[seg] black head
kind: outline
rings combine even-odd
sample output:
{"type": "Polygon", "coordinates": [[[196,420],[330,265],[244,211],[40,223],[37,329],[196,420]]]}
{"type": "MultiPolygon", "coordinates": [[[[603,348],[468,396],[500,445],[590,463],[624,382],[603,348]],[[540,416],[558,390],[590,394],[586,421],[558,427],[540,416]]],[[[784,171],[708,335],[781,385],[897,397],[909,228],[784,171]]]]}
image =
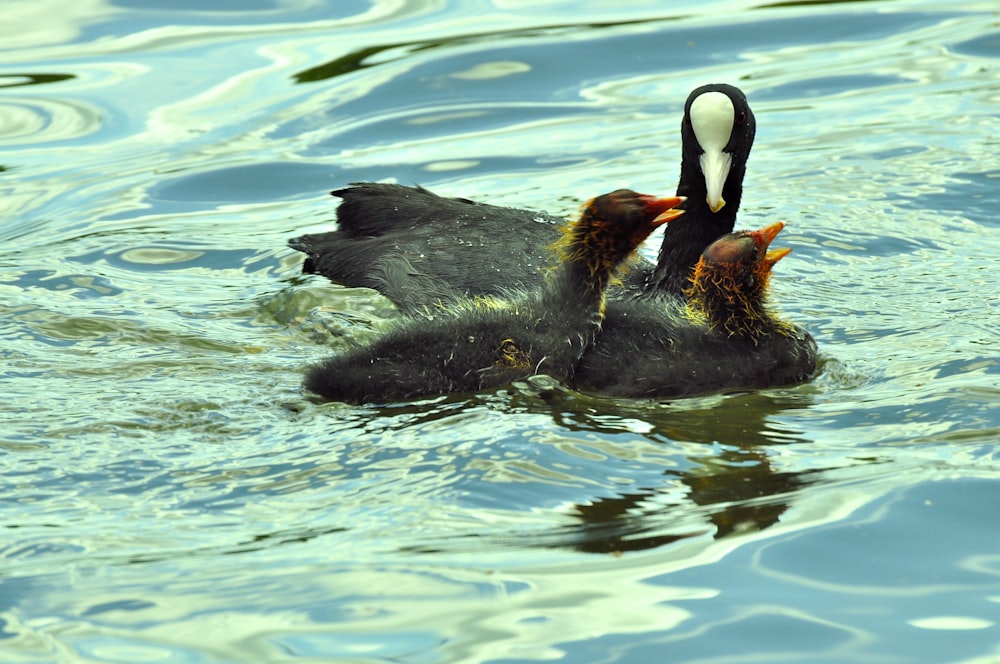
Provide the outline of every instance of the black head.
{"type": "Polygon", "coordinates": [[[678,193],[691,198],[686,210],[704,204],[714,215],[727,208],[733,220],[739,207],[747,161],[755,138],[756,126],[755,118],[744,94],[740,89],[728,84],[711,84],[695,88],[687,98],[682,124],[682,174],[678,193]]]}

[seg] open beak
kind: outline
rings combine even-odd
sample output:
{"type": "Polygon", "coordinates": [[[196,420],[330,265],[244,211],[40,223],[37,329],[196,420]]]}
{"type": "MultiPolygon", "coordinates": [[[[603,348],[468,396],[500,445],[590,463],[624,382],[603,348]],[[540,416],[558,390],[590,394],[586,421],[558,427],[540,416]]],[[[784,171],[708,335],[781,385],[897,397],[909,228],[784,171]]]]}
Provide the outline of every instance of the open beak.
{"type": "Polygon", "coordinates": [[[766,251],[763,261],[770,266],[772,266],[791,252],[791,248],[781,248],[770,250],[768,248],[778,234],[782,231],[785,226],[783,222],[778,221],[753,233],[758,239],[758,245],[761,251],[766,251]]]}
{"type": "Polygon", "coordinates": [[[653,227],[657,227],[670,221],[684,214],[684,210],[674,209],[685,201],[687,197],[681,196],[665,197],[661,198],[647,195],[642,196],[644,207],[646,213],[652,215],[656,215],[650,223],[653,227]]]}

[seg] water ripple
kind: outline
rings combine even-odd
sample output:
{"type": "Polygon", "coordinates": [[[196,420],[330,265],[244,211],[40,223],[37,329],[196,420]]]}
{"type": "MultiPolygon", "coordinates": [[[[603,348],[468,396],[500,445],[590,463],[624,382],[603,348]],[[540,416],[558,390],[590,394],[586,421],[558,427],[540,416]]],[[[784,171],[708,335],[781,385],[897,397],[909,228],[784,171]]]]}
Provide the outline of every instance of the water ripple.
{"type": "Polygon", "coordinates": [[[0,140],[9,145],[25,146],[84,137],[97,132],[102,126],[102,114],[100,110],[88,104],[64,99],[59,100],[21,97],[17,99],[9,98],[0,101],[0,140]]]}

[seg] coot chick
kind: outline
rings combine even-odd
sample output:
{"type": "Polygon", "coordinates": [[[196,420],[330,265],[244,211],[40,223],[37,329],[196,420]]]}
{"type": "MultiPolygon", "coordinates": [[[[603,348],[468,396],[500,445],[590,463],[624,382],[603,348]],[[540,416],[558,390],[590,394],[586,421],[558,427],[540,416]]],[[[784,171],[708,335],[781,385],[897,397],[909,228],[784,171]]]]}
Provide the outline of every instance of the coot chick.
{"type": "Polygon", "coordinates": [[[577,389],[624,397],[673,397],[730,389],[747,389],[793,384],[809,379],[816,369],[817,349],[814,339],[803,329],[776,317],[767,306],[768,281],[774,264],[791,251],[787,248],[768,251],[769,245],[784,226],[779,222],[760,230],[727,234],[706,248],[690,276],[686,302],[667,296],[637,298],[607,302],[607,313],[598,342],[590,347],[577,367],[572,385],[577,389]]]}
{"type": "Polygon", "coordinates": [[[624,189],[592,199],[584,208],[578,221],[566,225],[562,238],[552,246],[561,260],[541,286],[531,293],[508,299],[484,296],[443,307],[431,319],[416,318],[403,322],[369,345],[335,356],[307,371],[305,387],[326,399],[356,403],[395,401],[455,392],[468,392],[497,387],[539,372],[568,381],[581,355],[600,328],[605,305],[604,292],[614,272],[656,227],[684,213],[673,208],[682,202],[682,197],[656,198],[624,189]]]}
{"type": "MultiPolygon", "coordinates": [[[[404,313],[419,313],[437,302],[470,296],[496,294],[515,289],[531,288],[548,259],[545,248],[557,237],[560,220],[546,213],[477,203],[466,199],[441,197],[422,188],[390,184],[358,183],[331,193],[343,199],[337,211],[338,231],[295,237],[288,245],[308,255],[302,271],[321,274],[343,285],[375,288],[397,304],[404,313]]],[[[682,159],[677,195],[687,196],[685,217],[666,227],[656,266],[644,261],[622,279],[625,291],[667,293],[680,297],[691,269],[706,246],[733,228],[740,204],[747,159],[755,136],[755,118],[742,91],[732,85],[714,84],[697,88],[688,96],[681,125],[682,159]]]]}

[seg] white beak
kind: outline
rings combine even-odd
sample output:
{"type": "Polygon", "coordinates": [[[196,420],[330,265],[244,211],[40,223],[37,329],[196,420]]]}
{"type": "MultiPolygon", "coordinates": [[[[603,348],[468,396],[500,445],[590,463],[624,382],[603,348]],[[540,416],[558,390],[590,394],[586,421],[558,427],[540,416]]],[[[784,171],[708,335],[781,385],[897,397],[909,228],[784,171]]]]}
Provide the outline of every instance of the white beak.
{"type": "Polygon", "coordinates": [[[712,212],[717,212],[725,206],[726,202],[722,196],[722,190],[731,168],[732,160],[732,155],[718,150],[704,151],[700,158],[700,166],[706,182],[707,195],[706,200],[712,212]]]}

